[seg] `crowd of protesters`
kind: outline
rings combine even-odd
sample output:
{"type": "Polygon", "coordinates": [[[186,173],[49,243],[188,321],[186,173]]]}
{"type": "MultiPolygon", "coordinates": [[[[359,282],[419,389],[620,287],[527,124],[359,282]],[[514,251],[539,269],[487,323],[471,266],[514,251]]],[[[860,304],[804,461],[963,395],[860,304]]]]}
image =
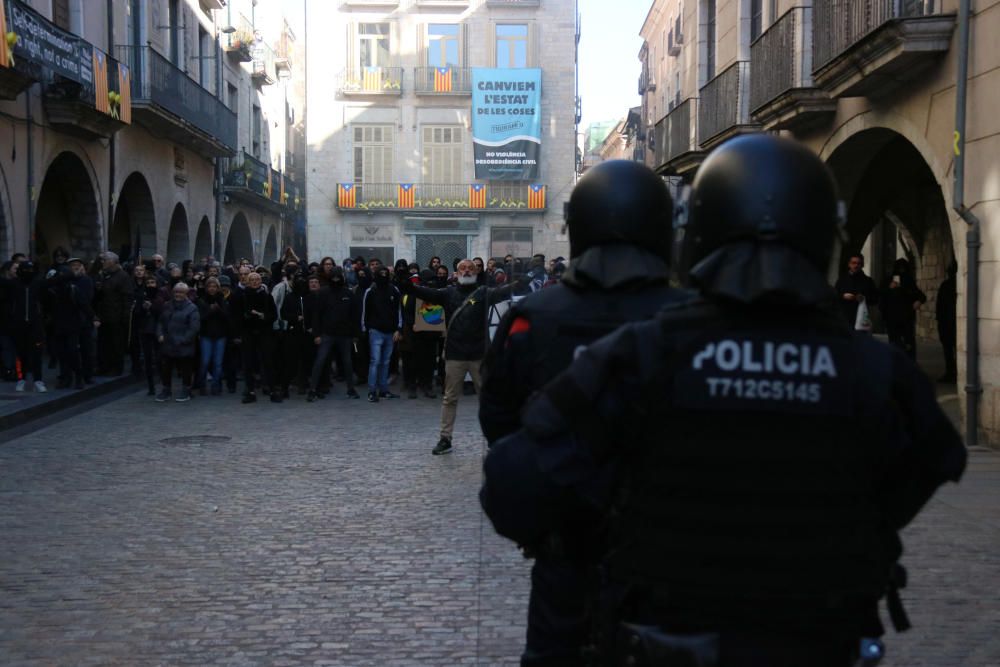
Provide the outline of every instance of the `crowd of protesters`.
{"type": "Polygon", "coordinates": [[[245,259],[225,266],[211,257],[168,264],[160,254],[123,263],[110,251],[89,263],[57,247],[44,267],[19,252],[0,268],[0,369],[5,380],[15,382],[17,391],[48,392],[45,375],[55,376],[57,389],[82,389],[99,376],[123,376],[127,370],[146,381],[149,395],[157,401],[188,401],[194,395],[235,394],[242,382],[242,403],[254,403],[261,393],[277,404],[289,398],[293,389],[310,402],[327,397],[339,382],[348,398],[361,398],[355,386],[366,386],[370,403],[399,397],[390,390],[390,376],[400,376],[409,398],[434,397],[445,385],[445,336],[439,331],[415,331],[415,288],[443,290],[475,275],[475,285],[502,289],[505,299],[514,289],[537,290],[558,281],[564,266],[562,258],[546,263],[543,255],[524,261],[513,257],[465,260],[475,266],[460,278],[457,259],[450,269],[435,256],[425,268],[402,259],[389,268],[377,258],[350,257],[339,264],[330,256],[309,264],[300,260],[289,247],[278,261],[263,267],[245,259]]]}

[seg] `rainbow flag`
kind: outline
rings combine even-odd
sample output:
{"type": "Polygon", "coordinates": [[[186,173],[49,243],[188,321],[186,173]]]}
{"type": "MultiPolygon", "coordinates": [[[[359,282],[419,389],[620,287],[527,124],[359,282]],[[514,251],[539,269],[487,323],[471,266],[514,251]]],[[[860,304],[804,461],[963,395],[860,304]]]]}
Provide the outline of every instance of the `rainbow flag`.
{"type": "Polygon", "coordinates": [[[529,185],[528,202],[528,209],[546,209],[546,186],[542,185],[529,185]]]}
{"type": "Polygon", "coordinates": [[[338,184],[338,208],[354,208],[356,205],[356,190],[354,184],[338,184]]]}
{"type": "Polygon", "coordinates": [[[407,184],[399,184],[398,189],[398,208],[404,208],[411,209],[415,207],[414,199],[415,195],[415,189],[414,184],[409,183],[407,184]]]}
{"type": "Polygon", "coordinates": [[[6,41],[6,36],[8,32],[7,23],[5,13],[5,2],[0,0],[0,67],[13,67],[12,47],[9,47],[6,41]]]}
{"type": "Polygon", "coordinates": [[[473,184],[469,186],[469,204],[470,208],[478,209],[482,209],[486,208],[486,184],[473,184]]]}
{"type": "Polygon", "coordinates": [[[381,68],[368,66],[364,68],[362,83],[362,89],[366,91],[379,92],[382,90],[382,75],[381,68]]]}
{"type": "Polygon", "coordinates": [[[118,63],[119,92],[121,99],[119,105],[119,120],[124,123],[131,124],[131,101],[130,72],[128,66],[122,63],[118,63]]]}
{"type": "Polygon", "coordinates": [[[434,73],[434,92],[441,93],[452,92],[453,81],[452,70],[450,67],[444,67],[442,68],[435,68],[434,73]]]}
{"type": "Polygon", "coordinates": [[[109,92],[107,65],[107,59],[105,54],[94,47],[92,55],[95,96],[95,108],[99,111],[107,114],[111,113],[110,101],[108,96],[109,92]]]}

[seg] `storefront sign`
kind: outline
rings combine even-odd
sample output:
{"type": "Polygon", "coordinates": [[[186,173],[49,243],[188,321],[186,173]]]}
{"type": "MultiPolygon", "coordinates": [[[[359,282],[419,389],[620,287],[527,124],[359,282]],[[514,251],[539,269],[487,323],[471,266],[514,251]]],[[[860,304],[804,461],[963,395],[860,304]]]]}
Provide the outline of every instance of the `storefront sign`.
{"type": "Polygon", "coordinates": [[[394,244],[395,240],[394,228],[388,226],[366,225],[364,226],[355,226],[351,227],[351,244],[394,244]]]}
{"type": "Polygon", "coordinates": [[[10,3],[9,30],[19,36],[13,50],[16,59],[39,65],[45,70],[81,84],[91,92],[94,86],[93,73],[94,47],[88,42],[58,27],[22,3],[15,0],[10,3]]]}
{"type": "Polygon", "coordinates": [[[489,68],[473,68],[473,137],[476,180],[513,180],[524,181],[537,180],[539,176],[538,167],[541,143],[541,69],[533,68],[499,69],[489,68]]]}

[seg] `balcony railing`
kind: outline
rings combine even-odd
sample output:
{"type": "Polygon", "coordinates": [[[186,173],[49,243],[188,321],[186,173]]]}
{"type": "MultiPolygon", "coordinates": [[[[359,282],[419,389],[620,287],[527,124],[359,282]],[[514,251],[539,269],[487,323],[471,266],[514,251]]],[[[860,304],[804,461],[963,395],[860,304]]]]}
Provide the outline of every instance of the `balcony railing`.
{"type": "Polygon", "coordinates": [[[262,161],[243,153],[238,157],[231,160],[225,178],[224,184],[227,193],[240,198],[253,204],[264,205],[268,208],[276,210],[282,208],[294,209],[301,204],[300,195],[297,185],[262,161]]]}
{"type": "Polygon", "coordinates": [[[430,67],[417,67],[414,71],[414,85],[416,94],[437,94],[470,95],[472,86],[471,81],[471,69],[455,67],[442,68],[430,67]]]}
{"type": "Polygon", "coordinates": [[[237,146],[237,115],[207,90],[149,46],[118,46],[119,59],[129,64],[131,72],[131,95],[136,120],[180,143],[186,143],[200,153],[211,156],[229,156],[234,154],[237,146]]]}
{"type": "Polygon", "coordinates": [[[272,48],[264,42],[255,42],[251,48],[252,68],[252,78],[257,85],[269,85],[275,83],[276,71],[274,66],[275,54],[272,48]]]}
{"type": "Polygon", "coordinates": [[[338,184],[337,201],[338,210],[347,211],[364,211],[387,210],[432,212],[479,211],[511,213],[538,213],[547,209],[547,188],[543,185],[524,183],[510,183],[497,182],[485,184],[419,184],[382,183],[338,184]]]}
{"type": "Polygon", "coordinates": [[[342,94],[367,95],[401,95],[402,89],[403,67],[364,67],[359,69],[350,68],[343,71],[340,76],[338,88],[342,94]]]}
{"type": "Polygon", "coordinates": [[[815,70],[819,69],[881,26],[894,19],[928,16],[940,13],[940,0],[814,0],[813,66],[815,70]]]}
{"type": "Polygon", "coordinates": [[[714,144],[731,135],[738,132],[741,127],[750,125],[749,114],[749,75],[750,63],[746,61],[737,61],[710,81],[700,90],[698,140],[699,145],[714,144]]]}
{"type": "Polygon", "coordinates": [[[802,87],[805,79],[805,85],[811,85],[811,68],[805,69],[799,65],[806,55],[796,51],[796,36],[801,29],[807,12],[811,12],[811,8],[797,8],[789,11],[768,28],[751,46],[751,60],[753,66],[751,74],[750,110],[755,110],[793,88],[802,87]]]}
{"type": "Polygon", "coordinates": [[[229,53],[233,54],[242,62],[250,62],[252,58],[251,49],[254,43],[254,26],[244,15],[238,14],[233,26],[235,31],[227,35],[224,48],[229,53]]]}
{"type": "Polygon", "coordinates": [[[697,146],[692,132],[693,126],[692,120],[697,109],[697,99],[689,98],[679,104],[665,117],[656,124],[655,167],[660,168],[686,154],[697,152],[697,146]]]}

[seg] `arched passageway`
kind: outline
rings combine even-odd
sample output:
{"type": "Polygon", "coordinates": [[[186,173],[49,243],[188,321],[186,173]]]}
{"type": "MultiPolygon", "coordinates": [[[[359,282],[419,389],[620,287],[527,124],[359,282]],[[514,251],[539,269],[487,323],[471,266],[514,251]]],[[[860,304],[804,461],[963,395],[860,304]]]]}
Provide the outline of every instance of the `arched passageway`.
{"type": "Polygon", "coordinates": [[[917,338],[925,340],[938,340],[935,308],[938,289],[946,277],[948,267],[955,257],[948,213],[940,185],[919,151],[904,136],[885,128],[863,130],[849,138],[832,153],[828,162],[836,177],[848,206],[847,232],[849,237],[842,258],[845,266],[849,255],[865,251],[866,271],[883,290],[891,279],[892,268],[897,258],[907,258],[913,268],[918,287],[927,295],[928,301],[917,313],[917,338]]]}
{"type": "Polygon", "coordinates": [[[211,256],[213,252],[211,225],[207,216],[203,216],[199,225],[196,237],[194,255],[195,261],[199,263],[206,257],[211,256]]]}
{"type": "Polygon", "coordinates": [[[263,264],[269,264],[277,259],[278,254],[277,239],[277,235],[275,227],[272,225],[267,233],[262,260],[263,264]]]}
{"type": "Polygon", "coordinates": [[[56,247],[62,247],[72,255],[88,260],[93,258],[102,250],[102,234],[98,210],[98,201],[87,168],[78,156],[71,152],[63,152],[56,157],[47,169],[40,192],[35,215],[36,235],[36,255],[39,260],[46,264],[51,258],[51,254],[56,247]]]}
{"type": "Polygon", "coordinates": [[[120,255],[122,261],[135,259],[140,253],[145,259],[158,252],[157,243],[155,215],[152,194],[145,178],[140,172],[134,172],[126,179],[121,191],[109,235],[109,248],[120,255]]]}
{"type": "Polygon", "coordinates": [[[190,258],[190,245],[187,215],[183,205],[179,202],[175,207],[172,215],[168,235],[166,261],[180,264],[185,260],[190,258]]]}
{"type": "Polygon", "coordinates": [[[13,231],[11,227],[11,221],[7,213],[8,199],[5,185],[6,183],[2,170],[0,170],[0,257],[7,258],[11,256],[14,251],[11,246],[13,237],[13,231]]]}
{"type": "Polygon", "coordinates": [[[225,264],[233,264],[244,258],[255,261],[253,241],[248,222],[242,213],[237,213],[230,227],[226,243],[224,258],[225,264]]]}

